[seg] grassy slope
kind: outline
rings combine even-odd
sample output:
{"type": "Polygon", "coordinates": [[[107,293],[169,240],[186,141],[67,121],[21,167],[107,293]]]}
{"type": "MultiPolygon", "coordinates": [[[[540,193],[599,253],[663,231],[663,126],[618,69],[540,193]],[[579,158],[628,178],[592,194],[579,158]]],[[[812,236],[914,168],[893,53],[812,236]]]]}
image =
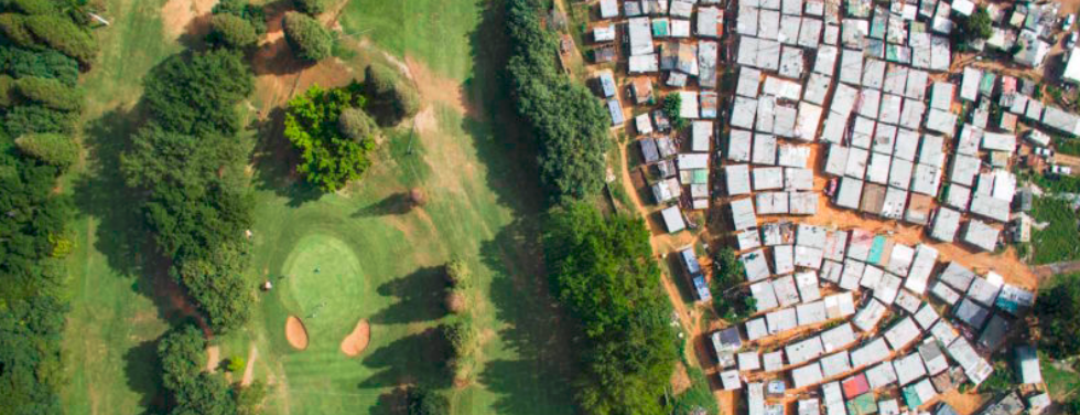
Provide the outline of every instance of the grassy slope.
{"type": "Polygon", "coordinates": [[[1076,226],[1076,216],[1067,201],[1051,198],[1039,198],[1035,200],[1032,215],[1036,222],[1047,222],[1048,226],[1042,230],[1033,230],[1032,246],[1034,247],[1034,264],[1046,264],[1061,261],[1068,261],[1080,258],[1080,249],[1075,242],[1080,239],[1080,233],[1076,226]]]}
{"type": "Polygon", "coordinates": [[[137,100],[140,93],[140,79],[152,66],[179,48],[175,43],[163,41],[159,12],[162,1],[108,0],[106,4],[113,22],[112,27],[97,30],[102,51],[94,70],[85,75],[88,103],[84,141],[91,152],[90,161],[82,175],[69,177],[67,189],[75,191],[79,215],[69,226],[78,234],[78,246],[68,261],[72,304],[64,347],[69,385],[61,396],[68,413],[136,413],[135,407],[147,407],[158,390],[154,342],[168,327],[163,318],[171,310],[164,301],[155,304],[150,284],[140,280],[133,270],[136,260],[135,250],[126,245],[128,231],[138,224],[122,211],[125,196],[111,171],[118,150],[110,138],[124,134],[130,120],[127,111],[137,100]]]}
{"type": "MultiPolygon", "coordinates": [[[[390,388],[403,381],[434,382],[445,377],[429,332],[442,314],[437,267],[453,255],[469,257],[486,295],[488,337],[478,384],[453,392],[458,413],[568,413],[566,345],[553,335],[551,312],[539,283],[539,258],[533,245],[537,208],[535,174],[525,167],[531,151],[519,149],[515,132],[490,126],[512,124],[505,111],[511,106],[496,94],[499,42],[477,43],[480,29],[495,40],[502,23],[482,12],[482,1],[462,0],[409,1],[404,6],[375,0],[352,0],[341,20],[347,32],[372,38],[376,45],[399,57],[408,53],[440,75],[464,82],[470,95],[484,102],[483,119],[499,121],[488,124],[465,118],[449,107],[437,105],[438,130],[412,141],[404,130],[394,132],[381,152],[383,161],[351,195],[327,195],[316,201],[301,201],[301,191],[256,180],[258,205],[251,277],[253,283],[282,272],[297,242],[312,234],[334,237],[353,250],[364,278],[352,310],[324,310],[319,313],[347,322],[340,335],[350,330],[354,315],[372,320],[372,341],[362,358],[347,361],[337,350],[338,333],[314,334],[309,350],[296,354],[283,343],[284,316],[309,312],[311,293],[296,293],[282,283],[256,307],[250,328],[215,340],[222,348],[222,356],[246,355],[251,341],[260,349],[255,374],[278,384],[269,401],[270,413],[352,413],[358,408],[371,407],[371,413],[383,413],[394,400],[390,388]],[[422,213],[399,210],[400,193],[412,186],[425,187],[431,200],[422,213]]],[[[103,35],[103,57],[87,82],[91,104],[86,140],[91,151],[91,173],[73,182],[84,216],[74,224],[83,242],[72,259],[73,305],[65,347],[72,381],[63,397],[71,413],[137,413],[160,402],[153,342],[178,317],[167,284],[146,282],[149,272],[136,268],[140,252],[129,236],[139,234],[137,217],[124,210],[126,196],[115,176],[116,139],[139,118],[126,111],[138,98],[140,78],[158,61],[181,48],[173,42],[161,41],[160,1],[109,0],[109,9],[118,19],[103,35]]],[[[303,284],[304,289],[334,284],[303,284]]],[[[341,294],[330,288],[324,295],[341,294]]]]}

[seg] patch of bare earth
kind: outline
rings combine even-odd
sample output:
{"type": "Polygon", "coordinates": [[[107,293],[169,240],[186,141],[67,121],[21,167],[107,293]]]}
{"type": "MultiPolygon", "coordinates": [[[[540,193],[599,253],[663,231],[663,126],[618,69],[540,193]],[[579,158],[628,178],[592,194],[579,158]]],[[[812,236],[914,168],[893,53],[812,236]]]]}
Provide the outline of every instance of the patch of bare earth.
{"type": "Polygon", "coordinates": [[[249,350],[249,354],[246,362],[246,366],[241,383],[242,386],[247,386],[251,385],[254,379],[254,370],[255,364],[259,356],[258,350],[254,344],[252,344],[249,350]]]}
{"type": "Polygon", "coordinates": [[[212,346],[208,346],[206,350],[208,357],[205,370],[212,373],[216,370],[219,365],[221,361],[220,354],[221,354],[220,347],[215,345],[210,345],[212,346]]]}
{"type": "Polygon", "coordinates": [[[692,386],[692,382],[689,376],[686,367],[682,362],[677,363],[670,380],[670,384],[672,388],[672,392],[674,395],[678,395],[686,391],[692,386]]]}
{"type": "Polygon", "coordinates": [[[192,35],[205,34],[209,25],[210,13],[219,0],[170,0],[161,8],[161,15],[163,19],[163,28],[169,39],[175,40],[186,34],[192,35]]]}

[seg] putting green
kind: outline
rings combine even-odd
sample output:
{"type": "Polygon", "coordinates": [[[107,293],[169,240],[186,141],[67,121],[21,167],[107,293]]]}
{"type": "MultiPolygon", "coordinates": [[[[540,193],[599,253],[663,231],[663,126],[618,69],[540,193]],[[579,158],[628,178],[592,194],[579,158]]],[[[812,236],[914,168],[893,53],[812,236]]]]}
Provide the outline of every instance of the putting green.
{"type": "Polygon", "coordinates": [[[367,311],[363,300],[371,291],[361,265],[352,248],[338,237],[322,233],[312,233],[304,236],[297,241],[281,268],[280,286],[290,313],[302,319],[312,340],[329,340],[336,345],[344,335],[351,331],[357,320],[365,315],[367,311]]]}

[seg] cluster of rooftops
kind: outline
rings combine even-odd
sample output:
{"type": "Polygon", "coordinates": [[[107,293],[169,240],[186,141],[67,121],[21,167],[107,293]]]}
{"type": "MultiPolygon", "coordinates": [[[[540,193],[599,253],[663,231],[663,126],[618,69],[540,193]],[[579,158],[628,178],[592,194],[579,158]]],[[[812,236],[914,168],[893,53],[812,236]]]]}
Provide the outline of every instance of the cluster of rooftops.
{"type": "MultiPolygon", "coordinates": [[[[780,396],[789,393],[808,398],[799,402],[800,413],[819,414],[822,409],[829,415],[865,414],[893,407],[917,411],[935,402],[937,397],[968,381],[978,386],[994,372],[986,356],[1003,346],[1012,326],[1034,303],[1034,293],[1021,287],[1005,283],[1002,276],[991,271],[981,276],[954,261],[938,266],[939,251],[923,243],[913,247],[858,229],[841,230],[800,223],[778,222],[739,236],[740,260],[745,267],[746,286],[756,307],[750,320],[711,334],[724,390],[746,390],[750,415],[783,414],[766,403],[764,387],[780,396]],[[877,401],[875,393],[901,398],[877,401]]],[[[1023,384],[1042,383],[1038,359],[1032,347],[1024,345],[1014,350],[1023,384]]]]}

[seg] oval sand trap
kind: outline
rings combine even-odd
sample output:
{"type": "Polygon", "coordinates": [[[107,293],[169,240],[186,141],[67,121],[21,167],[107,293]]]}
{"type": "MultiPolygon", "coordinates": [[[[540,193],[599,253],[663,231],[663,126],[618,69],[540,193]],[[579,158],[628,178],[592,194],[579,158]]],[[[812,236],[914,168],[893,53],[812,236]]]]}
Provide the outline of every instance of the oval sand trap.
{"type": "Polygon", "coordinates": [[[292,316],[288,316],[286,323],[286,337],[290,345],[297,350],[305,350],[308,345],[308,333],[302,321],[298,317],[292,316]]]}
{"type": "Polygon", "coordinates": [[[360,355],[366,348],[370,339],[370,328],[369,324],[365,319],[361,319],[357,324],[354,329],[341,343],[341,350],[346,356],[353,357],[360,355]]]}

